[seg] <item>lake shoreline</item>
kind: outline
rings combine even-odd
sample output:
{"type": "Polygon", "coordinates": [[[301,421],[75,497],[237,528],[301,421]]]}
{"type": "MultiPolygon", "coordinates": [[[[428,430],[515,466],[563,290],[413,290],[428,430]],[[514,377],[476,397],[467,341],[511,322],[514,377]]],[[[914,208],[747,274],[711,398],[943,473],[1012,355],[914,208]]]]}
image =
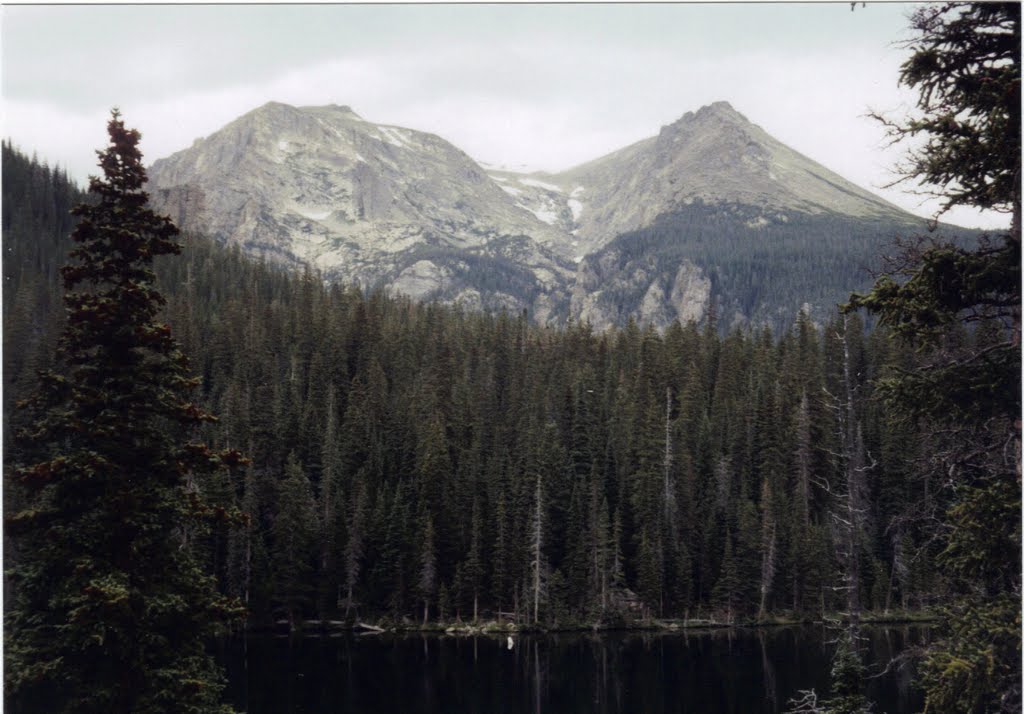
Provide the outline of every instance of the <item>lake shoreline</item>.
{"type": "MultiPolygon", "coordinates": [[[[595,631],[462,630],[457,632],[410,630],[362,634],[351,631],[254,634],[225,642],[219,653],[229,678],[228,698],[238,710],[258,714],[293,714],[325,710],[342,714],[428,714],[592,712],[596,714],[670,714],[682,711],[716,714],[776,714],[803,691],[812,689],[826,697],[830,690],[835,633],[827,624],[748,628],[624,629],[595,631]]],[[[923,697],[912,684],[913,662],[898,670],[887,667],[895,658],[930,643],[934,626],[922,623],[865,625],[862,629],[864,661],[872,676],[865,682],[865,693],[879,711],[902,714],[922,711],[923,697]]]]}
{"type": "MultiPolygon", "coordinates": [[[[849,619],[838,613],[824,617],[808,618],[777,616],[761,619],[724,621],[704,618],[674,619],[627,620],[610,623],[522,624],[509,620],[481,620],[476,623],[462,621],[396,622],[386,618],[373,621],[353,620],[304,620],[290,623],[286,620],[250,625],[245,628],[245,634],[290,634],[306,636],[316,636],[349,632],[362,635],[397,634],[428,634],[460,636],[602,632],[667,632],[713,630],[736,628],[751,629],[846,623],[849,619]]],[[[864,613],[859,617],[860,624],[873,625],[925,624],[939,622],[943,619],[936,611],[895,611],[887,613],[864,613]]]]}

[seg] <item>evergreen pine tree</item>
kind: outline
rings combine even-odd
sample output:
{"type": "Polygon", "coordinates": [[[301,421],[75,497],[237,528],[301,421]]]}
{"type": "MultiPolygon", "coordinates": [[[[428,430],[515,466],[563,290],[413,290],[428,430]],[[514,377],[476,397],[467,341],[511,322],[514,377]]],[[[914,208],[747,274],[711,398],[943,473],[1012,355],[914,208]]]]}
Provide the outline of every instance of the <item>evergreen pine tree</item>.
{"type": "Polygon", "coordinates": [[[237,451],[217,453],[191,439],[197,427],[212,419],[189,400],[195,382],[169,328],[156,319],[164,300],[154,287],[153,258],[180,253],[175,225],[149,210],[137,130],[126,129],[116,109],[108,124],[110,145],[98,153],[104,177],[92,177],[89,189],[96,201],[78,206],[72,263],[62,269],[68,322],[58,347],[59,370],[42,373],[39,391],[29,403],[38,418],[22,435],[24,461],[15,468],[14,477],[28,499],[25,507],[8,519],[8,531],[19,539],[19,561],[11,573],[17,600],[6,624],[7,692],[27,710],[58,712],[218,712],[222,675],[204,647],[208,638],[242,613],[238,604],[215,593],[212,578],[202,572],[190,544],[213,519],[230,517],[223,509],[210,509],[201,495],[205,477],[242,461],[237,451]]]}
{"type": "Polygon", "coordinates": [[[297,617],[301,616],[312,600],[313,592],[312,576],[314,572],[314,559],[317,552],[316,538],[319,528],[316,504],[310,482],[295,455],[290,453],[287,460],[284,478],[278,488],[278,507],[272,530],[273,540],[272,559],[275,599],[285,610],[290,625],[294,626],[297,617]]]}
{"type": "Polygon", "coordinates": [[[861,659],[857,643],[858,637],[856,628],[852,627],[842,631],[838,639],[836,650],[833,656],[831,672],[831,697],[823,703],[823,709],[830,714],[870,714],[873,710],[873,705],[864,694],[866,673],[866,669],[861,659]]]}
{"type": "Polygon", "coordinates": [[[727,622],[732,622],[737,609],[741,603],[741,593],[742,589],[741,576],[739,572],[739,565],[734,554],[733,538],[731,532],[726,532],[725,547],[720,574],[716,582],[712,596],[713,600],[721,607],[725,609],[727,622]]]}
{"type": "Polygon", "coordinates": [[[653,612],[659,615],[662,601],[662,545],[657,535],[652,537],[646,527],[641,532],[637,556],[637,591],[645,606],[645,611],[648,615],[653,612]]]}
{"type": "Polygon", "coordinates": [[[423,604],[423,623],[426,624],[429,614],[429,607],[437,589],[437,558],[433,520],[431,516],[426,515],[421,529],[419,543],[420,550],[419,557],[419,572],[417,584],[417,589],[423,604]]]}
{"type": "Polygon", "coordinates": [[[462,569],[465,585],[472,594],[473,600],[473,619],[474,623],[478,620],[479,604],[479,599],[484,571],[484,565],[481,550],[481,532],[482,526],[478,499],[474,499],[472,508],[470,542],[470,546],[462,569]]]}
{"type": "Polygon", "coordinates": [[[347,527],[348,536],[344,551],[345,589],[346,595],[344,599],[346,617],[354,604],[354,590],[360,578],[366,528],[368,495],[365,480],[359,483],[357,494],[351,499],[351,507],[347,527]]]}
{"type": "Polygon", "coordinates": [[[322,614],[341,601],[342,562],[345,556],[341,546],[346,524],[344,497],[341,484],[344,466],[338,436],[334,389],[332,384],[328,390],[326,423],[324,427],[324,441],[322,449],[322,471],[320,476],[318,505],[321,530],[319,535],[320,559],[320,591],[318,608],[322,614]]]}
{"type": "Polygon", "coordinates": [[[880,390],[892,406],[914,419],[930,419],[943,438],[930,444],[936,477],[948,483],[956,498],[944,517],[944,550],[936,560],[955,585],[959,597],[948,618],[946,636],[930,650],[924,669],[928,712],[1020,711],[1021,473],[1021,4],[1006,1],[923,5],[911,17],[910,55],[901,68],[900,83],[918,92],[917,115],[905,121],[886,121],[896,142],[912,136],[920,141],[908,153],[904,176],[941,197],[944,211],[958,205],[1002,211],[1010,216],[1010,230],[972,246],[921,242],[906,249],[867,294],[851,296],[850,308],[866,308],[918,350],[918,365],[881,382],[880,390]],[[987,323],[997,337],[985,345],[961,338],[965,326],[987,323]]]}

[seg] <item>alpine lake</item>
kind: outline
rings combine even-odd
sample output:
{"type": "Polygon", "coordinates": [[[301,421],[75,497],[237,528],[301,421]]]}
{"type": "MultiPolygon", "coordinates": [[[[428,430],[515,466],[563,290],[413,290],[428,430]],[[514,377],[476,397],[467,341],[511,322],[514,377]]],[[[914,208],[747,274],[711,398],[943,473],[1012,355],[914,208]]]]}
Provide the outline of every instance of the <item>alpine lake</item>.
{"type": "MultiPolygon", "coordinates": [[[[513,634],[447,635],[435,633],[344,633],[316,636],[251,635],[231,641],[220,653],[228,674],[228,699],[235,707],[250,714],[285,714],[315,712],[386,714],[559,714],[574,712],[658,714],[772,714],[789,711],[803,690],[815,690],[821,699],[828,695],[835,631],[818,624],[776,627],[513,634]]],[[[914,666],[898,656],[931,640],[931,627],[919,624],[861,626],[862,655],[869,672],[865,690],[877,713],[909,714],[923,707],[923,695],[914,683],[914,666]]]]}

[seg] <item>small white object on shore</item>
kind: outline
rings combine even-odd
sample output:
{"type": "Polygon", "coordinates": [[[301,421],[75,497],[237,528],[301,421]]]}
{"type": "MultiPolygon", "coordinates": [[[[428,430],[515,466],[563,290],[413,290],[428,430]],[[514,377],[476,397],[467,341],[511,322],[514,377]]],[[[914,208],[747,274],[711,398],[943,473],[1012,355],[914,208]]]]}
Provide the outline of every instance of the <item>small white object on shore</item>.
{"type": "Polygon", "coordinates": [[[507,646],[508,650],[512,650],[514,646],[514,641],[512,637],[513,636],[508,636],[507,639],[507,646]]]}

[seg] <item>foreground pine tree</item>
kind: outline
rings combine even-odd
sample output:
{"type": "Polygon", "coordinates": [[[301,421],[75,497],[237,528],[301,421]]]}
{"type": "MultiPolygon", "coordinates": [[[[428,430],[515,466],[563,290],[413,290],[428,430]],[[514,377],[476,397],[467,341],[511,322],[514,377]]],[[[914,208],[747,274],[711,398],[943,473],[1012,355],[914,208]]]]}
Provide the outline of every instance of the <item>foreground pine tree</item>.
{"type": "Polygon", "coordinates": [[[890,273],[879,277],[870,293],[851,296],[850,308],[866,308],[916,351],[917,364],[880,381],[880,394],[906,423],[918,422],[941,436],[930,451],[927,475],[953,498],[935,535],[944,546],[936,561],[957,595],[949,609],[940,640],[929,648],[923,669],[927,711],[937,714],[969,712],[1021,712],[1021,127],[1021,3],[978,2],[921,5],[912,16],[911,55],[902,68],[900,83],[918,92],[918,115],[905,123],[887,122],[894,140],[916,137],[925,142],[909,153],[905,176],[942,199],[943,210],[959,205],[997,210],[1010,216],[1010,230],[981,240],[975,247],[921,241],[897,256],[890,273]]]}
{"type": "Polygon", "coordinates": [[[19,711],[76,712],[194,712],[227,711],[219,702],[224,678],[206,650],[209,638],[243,614],[237,603],[217,595],[212,579],[204,574],[189,545],[215,520],[232,518],[225,510],[208,508],[200,494],[202,478],[220,469],[230,469],[242,460],[237,452],[216,453],[192,439],[201,423],[213,420],[189,400],[196,381],[188,376],[187,362],[166,326],[156,319],[164,298],[154,289],[153,258],[180,252],[173,223],[148,209],[138,131],[126,129],[116,109],[108,125],[110,146],[98,152],[103,178],[92,177],[89,190],[94,200],[73,210],[79,218],[70,264],[63,269],[67,325],[58,346],[58,369],[41,374],[39,392],[24,406],[35,416],[31,426],[18,437],[18,461],[11,473],[24,506],[8,519],[8,533],[16,538],[16,562],[8,574],[15,595],[5,634],[7,702],[19,711]]]}

